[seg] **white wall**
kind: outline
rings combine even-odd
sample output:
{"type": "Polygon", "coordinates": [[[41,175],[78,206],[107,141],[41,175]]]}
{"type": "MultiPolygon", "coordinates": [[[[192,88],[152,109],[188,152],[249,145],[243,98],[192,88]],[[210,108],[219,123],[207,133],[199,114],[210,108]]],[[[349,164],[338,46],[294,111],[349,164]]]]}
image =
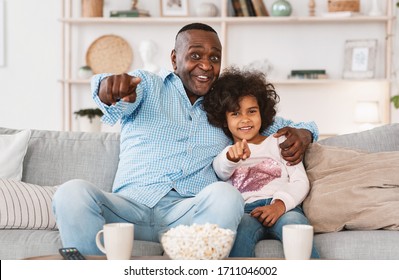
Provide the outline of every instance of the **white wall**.
{"type": "MultiPolygon", "coordinates": [[[[62,126],[61,121],[61,86],[57,81],[60,77],[61,48],[60,37],[61,27],[58,19],[61,13],[61,0],[42,0],[38,1],[26,0],[5,0],[5,51],[6,57],[5,66],[0,67],[0,127],[45,129],[52,130],[60,130],[62,126]]],[[[105,9],[129,5],[130,0],[121,0],[115,1],[105,0],[105,9]]],[[[155,5],[158,10],[158,0],[149,1],[139,1],[141,8],[151,8],[155,5]]],[[[326,6],[325,0],[316,0],[316,12],[322,12],[326,6]]],[[[392,114],[392,122],[399,122],[399,110],[394,110],[392,114]]],[[[370,0],[362,0],[362,11],[367,11],[370,0]]],[[[308,0],[291,0],[303,3],[301,8],[306,10],[308,0]]],[[[394,68],[399,71],[398,55],[395,55],[394,68]]],[[[160,28],[155,25],[154,36],[160,36],[160,28]]],[[[264,0],[269,9],[274,0],[264,0]]],[[[395,92],[399,92],[397,85],[399,80],[396,76],[395,92]]],[[[395,48],[399,49],[398,36],[396,36],[395,48]]],[[[169,54],[170,50],[162,50],[162,55],[169,54]]],[[[81,0],[71,0],[77,3],[81,0]]],[[[268,37],[264,40],[274,40],[268,37]]],[[[249,32],[253,28],[247,28],[249,32]]],[[[302,102],[308,102],[304,98],[302,102]]],[[[136,59],[136,63],[141,61],[136,59]]]]}
{"type": "Polygon", "coordinates": [[[38,1],[26,0],[4,0],[5,4],[5,66],[0,67],[0,126],[15,128],[31,128],[57,130],[61,128],[60,101],[60,87],[56,80],[59,78],[60,46],[59,34],[61,29],[56,19],[60,16],[59,0],[42,0],[38,1]]]}

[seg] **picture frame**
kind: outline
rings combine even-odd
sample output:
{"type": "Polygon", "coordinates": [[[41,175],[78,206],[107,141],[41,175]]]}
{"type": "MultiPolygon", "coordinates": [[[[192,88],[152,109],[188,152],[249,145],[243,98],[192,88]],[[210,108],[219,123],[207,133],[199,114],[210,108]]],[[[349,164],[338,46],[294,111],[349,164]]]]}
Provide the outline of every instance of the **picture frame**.
{"type": "Polygon", "coordinates": [[[369,79],[374,78],[375,74],[376,58],[378,42],[376,39],[366,39],[362,40],[347,40],[345,43],[345,59],[343,77],[346,79],[369,79]]]}
{"type": "Polygon", "coordinates": [[[188,0],[160,0],[161,10],[161,16],[166,17],[181,17],[188,16],[189,14],[189,7],[188,0]]]}

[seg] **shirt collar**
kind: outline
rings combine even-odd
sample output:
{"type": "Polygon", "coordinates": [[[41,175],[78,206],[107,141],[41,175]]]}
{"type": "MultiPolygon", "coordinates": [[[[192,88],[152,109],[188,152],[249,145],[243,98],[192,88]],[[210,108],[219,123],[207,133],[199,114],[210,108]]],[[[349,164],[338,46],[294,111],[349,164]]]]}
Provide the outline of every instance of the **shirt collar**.
{"type": "Polygon", "coordinates": [[[168,76],[175,76],[175,75],[172,71],[165,69],[161,69],[158,74],[160,75],[158,76],[162,76],[161,77],[164,82],[167,77],[168,79],[168,76]]]}
{"type": "MultiPolygon", "coordinates": [[[[158,74],[162,79],[164,83],[166,79],[177,79],[181,82],[180,78],[173,72],[169,70],[165,69],[161,69],[158,74]]],[[[203,97],[199,97],[194,104],[196,106],[201,105],[203,100],[203,97]]],[[[187,96],[185,91],[184,90],[184,95],[187,96]]]]}

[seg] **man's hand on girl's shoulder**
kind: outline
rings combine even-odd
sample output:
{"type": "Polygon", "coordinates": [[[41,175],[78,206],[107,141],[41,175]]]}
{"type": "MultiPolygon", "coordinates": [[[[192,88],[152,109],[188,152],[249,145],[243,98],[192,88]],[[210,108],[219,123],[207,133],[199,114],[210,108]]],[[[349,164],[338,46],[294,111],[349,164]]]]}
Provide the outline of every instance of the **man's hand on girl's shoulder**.
{"type": "Polygon", "coordinates": [[[284,136],[287,138],[284,142],[279,145],[281,149],[281,154],[284,159],[288,162],[287,165],[295,165],[301,162],[304,156],[306,150],[309,145],[312,141],[312,135],[310,131],[305,129],[299,129],[291,127],[284,127],[276,132],[273,136],[278,137],[284,136]]]}

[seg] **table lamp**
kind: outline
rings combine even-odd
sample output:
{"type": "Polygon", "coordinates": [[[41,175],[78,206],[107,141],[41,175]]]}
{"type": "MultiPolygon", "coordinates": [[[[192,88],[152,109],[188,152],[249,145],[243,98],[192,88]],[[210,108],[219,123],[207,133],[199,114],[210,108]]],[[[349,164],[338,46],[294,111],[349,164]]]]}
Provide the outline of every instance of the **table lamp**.
{"type": "Polygon", "coordinates": [[[360,124],[359,126],[359,130],[362,131],[371,129],[377,126],[380,122],[379,102],[375,101],[359,101],[356,103],[355,110],[355,122],[360,124]]]}

